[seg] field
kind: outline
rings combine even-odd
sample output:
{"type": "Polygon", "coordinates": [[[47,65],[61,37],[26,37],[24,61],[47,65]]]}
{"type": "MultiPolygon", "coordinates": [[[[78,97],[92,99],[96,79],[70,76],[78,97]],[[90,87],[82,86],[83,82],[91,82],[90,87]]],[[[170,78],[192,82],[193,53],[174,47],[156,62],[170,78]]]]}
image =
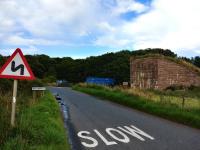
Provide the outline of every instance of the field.
{"type": "Polygon", "coordinates": [[[198,93],[199,95],[199,89],[196,90],[198,91],[193,90],[189,91],[169,91],[161,92],[163,91],[143,90],[138,90],[124,89],[119,87],[115,87],[113,88],[101,86],[81,84],[78,84],[73,87],[74,90],[77,90],[83,92],[108,100],[139,110],[155,115],[171,120],[177,122],[197,128],[200,128],[200,109],[198,93]],[[184,105],[183,102],[183,96],[184,98],[184,105]]]}
{"type": "Polygon", "coordinates": [[[19,87],[19,92],[17,100],[16,118],[15,127],[10,126],[11,99],[11,93],[8,93],[8,91],[2,91],[0,94],[0,123],[1,121],[0,128],[0,149],[7,150],[54,150],[58,149],[62,150],[66,150],[70,149],[67,138],[66,133],[63,122],[61,116],[59,107],[53,96],[48,92],[45,93],[45,95],[35,100],[32,99],[31,92],[19,87]]]}

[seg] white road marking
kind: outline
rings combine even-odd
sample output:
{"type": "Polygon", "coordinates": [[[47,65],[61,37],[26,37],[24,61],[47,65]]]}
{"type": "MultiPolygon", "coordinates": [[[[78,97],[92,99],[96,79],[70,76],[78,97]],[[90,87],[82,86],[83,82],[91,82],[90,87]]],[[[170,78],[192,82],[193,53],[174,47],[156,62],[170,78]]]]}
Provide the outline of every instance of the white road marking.
{"type": "Polygon", "coordinates": [[[85,142],[81,142],[83,146],[91,148],[96,147],[98,145],[98,141],[95,139],[91,137],[85,135],[85,134],[89,135],[91,133],[87,131],[80,131],[78,134],[79,137],[84,139],[91,140],[89,141],[93,143],[89,144],[85,142]]]}
{"type": "Polygon", "coordinates": [[[101,139],[105,144],[109,146],[109,145],[113,145],[118,144],[114,141],[108,141],[99,131],[95,129],[94,131],[101,139]]]}
{"type": "MultiPolygon", "coordinates": [[[[96,135],[105,143],[105,145],[109,146],[118,144],[117,142],[125,143],[129,143],[130,142],[130,138],[127,136],[130,135],[144,142],[145,141],[145,137],[151,140],[152,140],[156,139],[138,128],[132,125],[130,126],[126,126],[114,128],[106,128],[105,130],[108,135],[113,139],[111,140],[109,140],[104,137],[106,136],[104,136],[96,129],[93,130],[96,135]]],[[[94,138],[90,136],[91,133],[87,131],[81,131],[77,134],[80,138],[84,139],[84,142],[81,142],[83,146],[90,148],[94,148],[94,147],[98,146],[98,141],[94,138]],[[87,144],[85,140],[89,140],[87,142],[87,144]]]]}
{"type": "Polygon", "coordinates": [[[116,129],[112,128],[106,128],[106,132],[114,139],[121,142],[126,143],[127,143],[131,140],[126,136],[127,135],[122,132],[116,129]],[[124,137],[122,138],[120,138],[115,135],[112,133],[113,131],[116,132],[122,136],[124,137]]]}
{"type": "Polygon", "coordinates": [[[120,129],[126,133],[127,133],[141,140],[141,141],[145,141],[145,139],[140,136],[141,135],[142,135],[152,140],[154,140],[154,138],[141,130],[136,127],[132,125],[130,126],[132,127],[124,126],[124,128],[120,127],[117,127],[120,129]],[[138,135],[139,133],[140,135],[138,135]]]}

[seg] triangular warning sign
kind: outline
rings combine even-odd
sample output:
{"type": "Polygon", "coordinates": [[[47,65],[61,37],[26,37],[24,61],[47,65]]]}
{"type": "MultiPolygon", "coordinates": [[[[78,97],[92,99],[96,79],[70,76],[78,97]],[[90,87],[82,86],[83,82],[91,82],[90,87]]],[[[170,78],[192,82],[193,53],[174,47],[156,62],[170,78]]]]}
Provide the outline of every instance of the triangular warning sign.
{"type": "Polygon", "coordinates": [[[35,79],[35,78],[25,58],[22,52],[18,47],[15,51],[3,66],[0,70],[0,78],[7,78],[18,79],[31,80],[35,79]]]}

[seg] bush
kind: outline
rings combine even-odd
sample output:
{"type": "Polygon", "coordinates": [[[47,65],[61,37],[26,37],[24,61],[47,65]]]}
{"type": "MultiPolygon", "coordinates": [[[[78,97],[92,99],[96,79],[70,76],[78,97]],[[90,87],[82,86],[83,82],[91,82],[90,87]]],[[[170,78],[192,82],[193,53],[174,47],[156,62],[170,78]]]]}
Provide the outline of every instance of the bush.
{"type": "Polygon", "coordinates": [[[188,89],[192,91],[192,90],[196,90],[200,91],[200,86],[191,85],[188,89]]]}
{"type": "Polygon", "coordinates": [[[12,80],[4,79],[0,79],[0,91],[3,92],[3,93],[8,91],[12,89],[13,81],[12,80]]]}
{"type": "Polygon", "coordinates": [[[47,76],[49,77],[45,77],[44,79],[41,80],[45,83],[52,83],[56,82],[56,77],[52,76],[47,76]]]}
{"type": "MultiPolygon", "coordinates": [[[[37,86],[42,86],[44,85],[42,81],[39,79],[35,79],[37,80],[18,80],[18,91],[21,92],[23,91],[27,92],[31,92],[32,88],[32,87],[37,86]]],[[[8,92],[12,92],[13,86],[13,80],[11,79],[0,79],[0,91],[2,94],[6,92],[6,93],[8,92]]]]}
{"type": "Polygon", "coordinates": [[[188,87],[181,85],[172,85],[168,87],[164,90],[173,90],[171,91],[182,90],[189,88],[188,87]]]}
{"type": "Polygon", "coordinates": [[[39,87],[44,85],[42,81],[38,79],[34,80],[27,81],[29,80],[24,80],[17,82],[19,83],[18,86],[18,91],[23,92],[21,91],[25,91],[29,93],[32,92],[32,87],[39,87]]]}

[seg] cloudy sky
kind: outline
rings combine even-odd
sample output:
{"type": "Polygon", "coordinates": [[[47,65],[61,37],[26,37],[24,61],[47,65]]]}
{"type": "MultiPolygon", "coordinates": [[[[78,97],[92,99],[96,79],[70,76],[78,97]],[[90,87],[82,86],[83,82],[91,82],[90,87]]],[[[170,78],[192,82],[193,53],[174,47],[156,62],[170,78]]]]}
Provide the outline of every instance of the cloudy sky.
{"type": "Polygon", "coordinates": [[[108,52],[115,52],[124,49],[132,50],[157,47],[166,49],[167,48],[182,56],[190,57],[200,55],[200,0],[0,0],[0,54],[7,55],[12,53],[15,48],[19,47],[27,54],[39,54],[43,53],[54,57],[58,57],[70,56],[74,58],[82,58],[93,55],[99,55],[108,52]]]}

